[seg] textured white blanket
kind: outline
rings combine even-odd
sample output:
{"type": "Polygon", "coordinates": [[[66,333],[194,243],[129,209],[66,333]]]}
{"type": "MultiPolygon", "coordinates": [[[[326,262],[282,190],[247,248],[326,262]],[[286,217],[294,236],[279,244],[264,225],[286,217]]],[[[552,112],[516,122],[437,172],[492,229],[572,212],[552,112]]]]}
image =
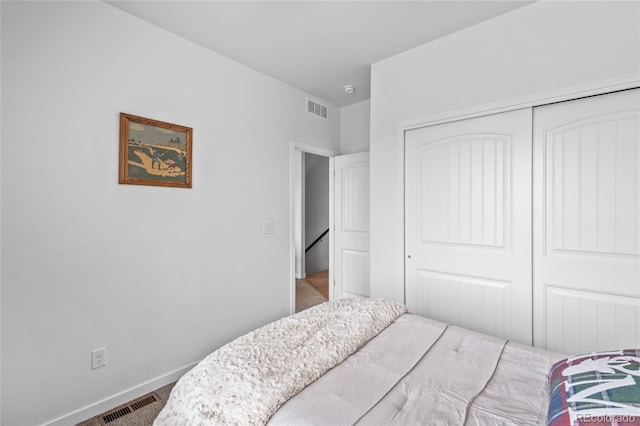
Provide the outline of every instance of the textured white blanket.
{"type": "Polygon", "coordinates": [[[154,422],[154,426],[241,425],[264,425],[284,402],[332,368],[340,363],[388,326],[398,317],[407,311],[405,306],[393,302],[377,299],[345,299],[337,301],[325,303],[269,324],[238,338],[209,355],[177,382],[166,405],[154,422]]]}

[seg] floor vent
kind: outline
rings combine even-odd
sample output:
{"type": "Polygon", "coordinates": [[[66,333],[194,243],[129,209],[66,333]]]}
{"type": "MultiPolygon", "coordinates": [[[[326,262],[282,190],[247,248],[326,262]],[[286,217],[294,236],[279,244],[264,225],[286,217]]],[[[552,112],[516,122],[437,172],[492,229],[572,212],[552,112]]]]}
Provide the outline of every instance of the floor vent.
{"type": "Polygon", "coordinates": [[[156,396],[154,395],[149,395],[135,402],[130,405],[131,407],[134,411],[153,403],[157,401],[158,400],[156,396]]]}
{"type": "Polygon", "coordinates": [[[127,406],[128,407],[121,408],[102,416],[102,419],[105,424],[111,422],[132,412],[132,410],[127,406]]]}
{"type": "Polygon", "coordinates": [[[308,98],[307,99],[307,112],[322,118],[327,119],[328,117],[328,107],[319,103],[308,98]]]}
{"type": "Polygon", "coordinates": [[[102,424],[105,425],[131,413],[141,408],[160,400],[159,396],[155,393],[151,393],[135,400],[125,406],[121,406],[115,409],[104,414],[99,416],[102,424]]]}

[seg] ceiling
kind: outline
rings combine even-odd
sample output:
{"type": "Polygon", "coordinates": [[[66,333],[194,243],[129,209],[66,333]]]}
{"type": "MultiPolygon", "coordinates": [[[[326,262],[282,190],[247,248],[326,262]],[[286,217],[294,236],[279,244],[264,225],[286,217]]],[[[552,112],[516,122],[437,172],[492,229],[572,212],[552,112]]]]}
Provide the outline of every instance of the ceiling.
{"type": "Polygon", "coordinates": [[[464,1],[228,1],[126,1],[114,0],[107,3],[186,39],[338,106],[344,106],[368,99],[370,95],[370,64],[531,3],[530,1],[486,1],[482,0],[464,1]],[[351,95],[344,94],[344,85],[355,85],[355,93],[351,95]]]}

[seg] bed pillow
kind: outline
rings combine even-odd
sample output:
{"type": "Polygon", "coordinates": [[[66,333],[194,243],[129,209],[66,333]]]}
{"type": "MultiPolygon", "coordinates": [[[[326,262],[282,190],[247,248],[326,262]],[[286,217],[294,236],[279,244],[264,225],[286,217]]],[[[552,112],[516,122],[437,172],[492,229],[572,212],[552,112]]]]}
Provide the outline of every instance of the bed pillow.
{"type": "Polygon", "coordinates": [[[640,424],[640,349],[633,349],[596,353],[566,358],[554,364],[549,373],[550,397],[548,420],[549,426],[580,425],[609,425],[640,424]]]}

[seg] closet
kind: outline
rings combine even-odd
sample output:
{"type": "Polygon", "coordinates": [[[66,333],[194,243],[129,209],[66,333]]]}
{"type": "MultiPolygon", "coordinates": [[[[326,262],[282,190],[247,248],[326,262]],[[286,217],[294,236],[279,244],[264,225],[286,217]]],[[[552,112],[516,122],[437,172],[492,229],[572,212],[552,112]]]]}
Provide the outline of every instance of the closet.
{"type": "Polygon", "coordinates": [[[411,312],[486,333],[564,353],[572,353],[640,346],[640,89],[635,89],[417,128],[405,132],[405,252],[406,302],[411,312]]]}

